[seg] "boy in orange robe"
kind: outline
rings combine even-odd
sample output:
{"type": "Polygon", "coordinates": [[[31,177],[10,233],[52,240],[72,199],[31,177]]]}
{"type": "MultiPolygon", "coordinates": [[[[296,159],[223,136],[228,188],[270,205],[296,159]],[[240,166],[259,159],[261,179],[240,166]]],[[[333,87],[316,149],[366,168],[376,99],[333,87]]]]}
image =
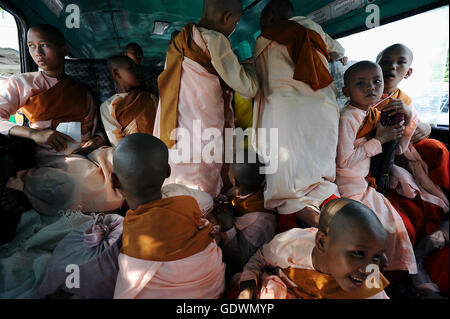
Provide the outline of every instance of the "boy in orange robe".
{"type": "Polygon", "coordinates": [[[119,260],[119,271],[114,298],[140,298],[147,299],[178,298],[208,299],[219,298],[224,291],[225,279],[225,266],[222,262],[222,252],[210,234],[212,226],[207,220],[202,218],[202,214],[195,198],[188,196],[179,196],[162,198],[161,188],[165,179],[170,176],[170,167],[168,163],[168,149],[162,141],[148,134],[137,133],[126,137],[120,142],[115,151],[113,160],[114,172],[112,176],[115,187],[122,193],[130,207],[123,222],[123,245],[119,260]]]}

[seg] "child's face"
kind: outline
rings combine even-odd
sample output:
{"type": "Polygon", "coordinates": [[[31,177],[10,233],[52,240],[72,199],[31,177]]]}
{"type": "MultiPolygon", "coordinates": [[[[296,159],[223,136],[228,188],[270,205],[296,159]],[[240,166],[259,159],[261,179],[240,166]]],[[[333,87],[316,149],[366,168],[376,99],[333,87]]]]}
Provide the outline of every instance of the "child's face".
{"type": "Polygon", "coordinates": [[[68,50],[66,46],[62,44],[58,44],[53,41],[49,35],[37,29],[32,28],[28,32],[28,46],[29,52],[34,61],[39,67],[45,71],[51,71],[56,70],[64,65],[64,57],[68,54],[68,50]]]}
{"type": "Polygon", "coordinates": [[[136,65],[140,65],[141,64],[144,57],[143,55],[143,51],[140,48],[136,47],[130,47],[126,52],[126,54],[125,55],[132,59],[136,64],[136,65]]]}
{"type": "Polygon", "coordinates": [[[376,103],[381,97],[383,93],[383,76],[382,72],[380,68],[371,68],[369,69],[356,70],[353,74],[349,80],[348,84],[343,89],[344,94],[349,97],[353,106],[360,107],[367,107],[376,103]]]}
{"type": "Polygon", "coordinates": [[[372,232],[360,230],[355,226],[351,234],[341,234],[334,236],[332,241],[329,236],[325,246],[328,273],[333,276],[343,290],[350,292],[361,287],[364,283],[368,275],[366,272],[366,267],[371,264],[375,264],[381,268],[381,263],[385,249],[386,241],[386,237],[378,236],[372,232]]]}
{"type": "Polygon", "coordinates": [[[412,71],[410,67],[411,63],[411,57],[407,51],[404,48],[398,47],[385,52],[383,54],[378,62],[383,71],[384,83],[385,88],[384,89],[384,93],[392,93],[396,89],[398,85],[402,80],[407,78],[411,75],[412,71]]]}
{"type": "Polygon", "coordinates": [[[117,69],[116,81],[120,82],[124,87],[129,88],[135,88],[140,86],[140,83],[139,74],[137,70],[136,64],[127,63],[127,64],[122,67],[117,69]]]}

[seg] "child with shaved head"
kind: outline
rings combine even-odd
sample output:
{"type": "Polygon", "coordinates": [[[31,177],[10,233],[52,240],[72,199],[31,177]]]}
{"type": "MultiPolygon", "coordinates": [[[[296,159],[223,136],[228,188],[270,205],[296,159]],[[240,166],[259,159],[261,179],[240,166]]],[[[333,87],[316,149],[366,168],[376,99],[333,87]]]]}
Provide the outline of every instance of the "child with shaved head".
{"type": "Polygon", "coordinates": [[[246,266],[240,280],[240,300],[255,297],[263,299],[361,299],[365,298],[378,299],[388,299],[384,289],[389,283],[380,272],[383,262],[388,236],[384,228],[373,211],[366,206],[356,201],[341,198],[333,200],[322,207],[319,222],[318,228],[300,229],[296,228],[277,235],[272,241],[259,249],[246,266]],[[264,271],[266,267],[275,268],[276,274],[271,275],[264,271]]]}
{"type": "Polygon", "coordinates": [[[441,222],[441,216],[449,210],[449,203],[446,195],[449,187],[449,152],[444,144],[436,140],[428,139],[430,128],[428,124],[421,122],[414,108],[411,98],[397,87],[401,81],[410,77],[412,73],[411,64],[413,60],[413,53],[408,47],[402,44],[394,44],[381,52],[377,58],[377,63],[382,67],[385,84],[384,93],[381,100],[377,103],[376,108],[394,114],[401,112],[405,114],[416,127],[410,143],[401,158],[397,160],[393,167],[393,178],[392,189],[385,195],[406,212],[415,226],[417,241],[423,236],[429,234],[438,228],[441,222]]]}
{"type": "Polygon", "coordinates": [[[130,208],[126,215],[123,225],[123,243],[122,252],[119,256],[119,271],[114,298],[175,299],[187,298],[192,299],[208,299],[219,298],[224,290],[224,278],[225,266],[222,262],[222,253],[210,234],[212,225],[204,219],[196,200],[189,196],[179,196],[163,198],[161,188],[165,179],[170,176],[170,167],[168,163],[168,149],[162,141],[148,134],[137,133],[125,137],[115,149],[113,162],[114,172],[112,176],[115,186],[124,196],[130,208]]]}
{"type": "Polygon", "coordinates": [[[271,145],[263,136],[253,135],[253,143],[259,154],[268,154],[268,148],[277,148],[280,156],[277,172],[266,176],[267,185],[264,193],[265,207],[277,210],[279,232],[302,225],[317,226],[319,216],[320,206],[339,195],[337,187],[334,183],[336,170],[335,161],[338,133],[339,111],[336,98],[336,90],[329,69],[328,61],[341,59],[345,63],[343,47],[324,32],[321,26],[306,17],[296,15],[291,0],[271,0],[261,12],[260,24],[262,32],[256,43],[254,54],[255,65],[261,82],[261,89],[254,102],[253,119],[253,128],[277,128],[279,137],[276,145],[271,145]]]}
{"type": "Polygon", "coordinates": [[[181,162],[171,157],[172,176],[165,182],[181,184],[207,192],[214,198],[219,194],[223,185],[221,174],[223,157],[219,155],[220,160],[215,159],[212,163],[202,159],[202,150],[206,147],[214,149],[214,153],[224,151],[224,140],[222,133],[226,127],[234,127],[234,119],[232,107],[232,89],[247,98],[255,97],[259,86],[257,76],[251,64],[241,65],[233,51],[228,37],[232,34],[242,16],[242,5],[240,0],[204,0],[203,16],[198,24],[190,23],[173,39],[167,52],[166,67],[158,79],[160,98],[155,124],[154,135],[160,138],[170,148],[174,150],[171,154],[178,154],[187,149],[192,150],[186,160],[181,162]],[[205,128],[219,133],[209,139],[201,139],[205,128]],[[180,138],[175,132],[189,132],[190,139],[180,138]],[[200,143],[193,143],[199,139],[200,143]]]}
{"type": "Polygon", "coordinates": [[[413,249],[407,230],[403,222],[405,218],[403,211],[397,211],[385,197],[369,184],[366,178],[369,172],[372,157],[382,152],[382,144],[398,139],[397,154],[401,154],[407,147],[415,128],[410,124],[405,124],[405,120],[390,126],[383,126],[380,122],[380,113],[373,106],[379,99],[383,91],[383,74],[381,69],[376,63],[369,61],[361,61],[351,66],[344,75],[344,83],[343,93],[350,98],[349,104],[341,111],[339,129],[339,137],[336,164],[337,162],[336,180],[341,196],[362,202],[375,212],[388,233],[389,239],[386,247],[388,259],[386,270],[390,271],[397,270],[407,271],[412,274],[417,272],[413,249]]]}
{"type": "Polygon", "coordinates": [[[100,108],[101,118],[107,135],[112,146],[116,147],[120,140],[126,136],[135,133],[142,133],[153,134],[154,124],[158,100],[154,95],[149,92],[140,89],[140,82],[136,63],[129,57],[122,55],[117,55],[108,59],[108,66],[113,79],[117,87],[117,93],[104,102],[100,108]]]}
{"type": "Polygon", "coordinates": [[[222,249],[227,266],[227,270],[230,274],[241,271],[251,256],[255,253],[258,248],[272,239],[276,232],[276,220],[274,212],[264,208],[264,199],[263,195],[265,176],[260,172],[261,164],[255,157],[255,161],[249,160],[249,151],[245,150],[244,157],[242,162],[238,162],[236,157],[229,170],[229,177],[233,185],[233,195],[230,200],[222,199],[217,206],[213,213],[217,222],[221,227],[221,237],[223,241],[222,249]]]}
{"type": "MultiPolygon", "coordinates": [[[[105,144],[105,137],[97,128],[97,108],[91,94],[86,87],[76,82],[65,74],[64,59],[69,50],[62,32],[53,26],[46,24],[40,24],[29,28],[27,35],[28,52],[40,70],[36,72],[14,75],[3,83],[0,90],[0,134],[32,140],[37,144],[36,166],[9,181],[8,187],[24,192],[34,209],[45,215],[56,215],[65,210],[80,210],[84,212],[97,211],[110,211],[121,207],[123,200],[120,194],[112,189],[109,177],[111,169],[108,163],[108,156],[112,156],[112,150],[100,147],[105,144]],[[10,116],[21,108],[29,121],[29,127],[17,125],[8,121],[10,116]],[[61,132],[64,125],[72,125],[72,137],[61,132]]],[[[2,211],[5,206],[1,203],[0,215],[9,212],[2,211]]]]}

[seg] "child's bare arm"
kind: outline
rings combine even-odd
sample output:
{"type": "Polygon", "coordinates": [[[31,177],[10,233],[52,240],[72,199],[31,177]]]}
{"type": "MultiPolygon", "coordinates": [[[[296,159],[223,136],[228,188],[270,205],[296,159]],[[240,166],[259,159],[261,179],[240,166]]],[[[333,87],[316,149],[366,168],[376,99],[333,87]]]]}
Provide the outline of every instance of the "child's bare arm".
{"type": "Polygon", "coordinates": [[[254,296],[260,275],[262,274],[263,270],[266,266],[270,266],[265,259],[260,248],[250,259],[244,268],[240,281],[239,285],[240,289],[240,293],[238,299],[250,299],[254,296]]]}
{"type": "Polygon", "coordinates": [[[23,126],[14,126],[9,130],[9,135],[14,136],[20,137],[33,140],[37,144],[43,146],[48,146],[52,147],[56,151],[60,152],[66,149],[69,142],[76,143],[71,137],[57,131],[50,129],[38,130],[23,126]]]}

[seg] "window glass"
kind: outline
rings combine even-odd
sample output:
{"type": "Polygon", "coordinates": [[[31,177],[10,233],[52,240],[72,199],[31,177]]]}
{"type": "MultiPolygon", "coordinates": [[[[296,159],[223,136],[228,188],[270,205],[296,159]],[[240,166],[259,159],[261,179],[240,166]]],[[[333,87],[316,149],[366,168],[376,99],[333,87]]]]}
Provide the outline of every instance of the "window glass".
{"type": "Polygon", "coordinates": [[[414,59],[412,64],[413,72],[410,78],[400,81],[399,87],[413,99],[413,104],[417,111],[421,120],[434,125],[449,125],[448,108],[448,94],[449,90],[448,77],[449,42],[449,6],[444,6],[436,9],[369,30],[346,37],[338,39],[345,49],[350,61],[370,60],[375,61],[377,54],[390,45],[397,43],[402,43],[406,45],[413,51],[414,59]]]}

